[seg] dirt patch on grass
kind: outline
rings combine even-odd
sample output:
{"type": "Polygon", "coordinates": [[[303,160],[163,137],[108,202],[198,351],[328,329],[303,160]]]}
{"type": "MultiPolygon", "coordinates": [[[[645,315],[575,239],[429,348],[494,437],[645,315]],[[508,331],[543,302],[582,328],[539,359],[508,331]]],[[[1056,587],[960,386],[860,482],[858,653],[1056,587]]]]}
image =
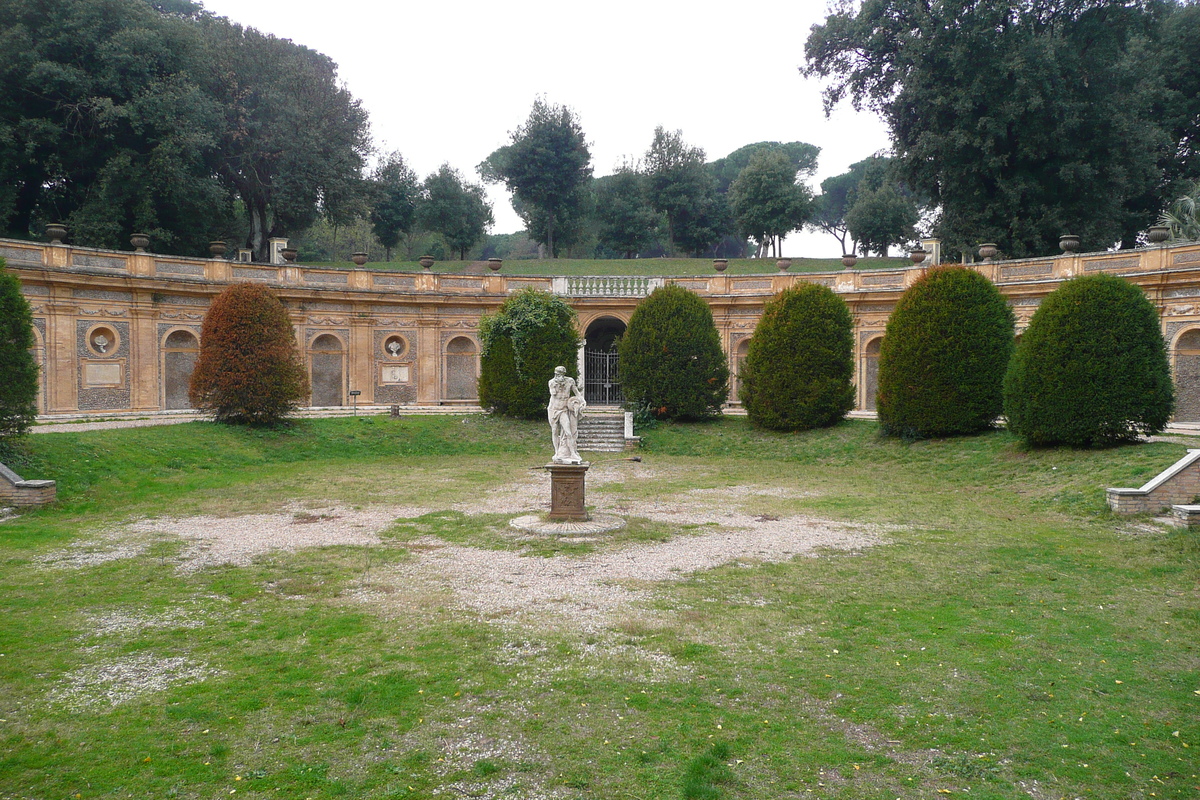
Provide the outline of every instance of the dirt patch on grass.
{"type": "Polygon", "coordinates": [[[181,539],[186,543],[181,553],[169,559],[181,573],[189,573],[208,567],[226,564],[247,565],[259,556],[272,551],[294,551],[304,548],[344,545],[376,545],[380,543],[379,533],[399,519],[417,517],[429,512],[427,508],[383,506],[365,509],[333,508],[313,509],[290,508],[282,513],[222,517],[209,515],[179,518],[160,518],[140,520],[103,532],[96,538],[74,543],[66,548],[42,556],[39,561],[47,566],[64,569],[89,567],[115,560],[140,556],[153,544],[181,539]]]}
{"type": "Polygon", "coordinates": [[[48,692],[47,699],[75,711],[110,708],[151,693],[162,691],[174,685],[202,682],[210,677],[221,673],[204,663],[193,662],[183,657],[161,658],[148,653],[139,653],[80,668],[66,674],[61,681],[48,692]]]}
{"type": "MultiPolygon", "coordinates": [[[[557,556],[549,558],[446,544],[430,536],[419,541],[425,548],[414,561],[390,568],[390,581],[376,574],[375,581],[422,587],[422,591],[452,590],[459,605],[476,611],[489,621],[548,621],[588,631],[608,628],[619,611],[627,622],[632,609],[648,606],[655,592],[645,584],[681,580],[696,572],[732,563],[768,563],[815,555],[822,549],[855,550],[881,543],[881,531],[868,527],[800,517],[763,521],[739,512],[717,512],[637,506],[632,510],[644,516],[694,524],[716,522],[719,528],[705,533],[678,536],[666,542],[639,545],[579,558],[557,556]]],[[[387,606],[393,595],[367,590],[359,593],[359,598],[387,606]]]]}

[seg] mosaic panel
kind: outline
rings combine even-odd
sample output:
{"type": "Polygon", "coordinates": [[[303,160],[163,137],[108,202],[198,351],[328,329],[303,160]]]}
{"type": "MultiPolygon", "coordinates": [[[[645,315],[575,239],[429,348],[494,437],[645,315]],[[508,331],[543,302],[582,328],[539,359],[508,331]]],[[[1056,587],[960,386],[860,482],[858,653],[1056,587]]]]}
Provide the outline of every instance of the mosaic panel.
{"type": "Polygon", "coordinates": [[[416,278],[413,276],[389,275],[373,275],[373,283],[378,286],[392,286],[408,288],[414,288],[416,284],[416,278]]]}
{"type": "Polygon", "coordinates": [[[1179,253],[1174,255],[1173,262],[1175,264],[1179,264],[1200,263],[1200,251],[1193,252],[1179,253]]]}
{"type": "Polygon", "coordinates": [[[233,267],[232,274],[234,278],[249,280],[256,280],[273,281],[278,280],[278,270],[247,267],[233,267]]]}
{"type": "Polygon", "coordinates": [[[153,298],[154,302],[169,305],[198,306],[207,306],[210,299],[202,297],[167,295],[155,294],[153,298]]]}
{"type": "Polygon", "coordinates": [[[32,284],[22,284],[21,288],[22,292],[26,296],[49,296],[50,292],[48,286],[32,284]]]}
{"type": "Polygon", "coordinates": [[[0,256],[8,261],[14,262],[31,263],[40,265],[42,262],[42,254],[41,250],[35,250],[11,247],[0,247],[0,256]]]}
{"type": "Polygon", "coordinates": [[[176,262],[171,262],[155,261],[155,267],[156,273],[163,274],[176,274],[201,277],[204,277],[204,268],[202,265],[176,262]]]}
{"type": "Polygon", "coordinates": [[[1001,278],[1018,277],[1026,277],[1048,275],[1053,275],[1053,264],[1048,262],[1044,263],[1006,267],[1001,268],[1001,278]]]}
{"type": "Polygon", "coordinates": [[[1092,272],[1096,271],[1135,268],[1141,265],[1140,258],[1125,258],[1123,259],[1102,259],[1085,261],[1085,271],[1092,272]]]}
{"type": "Polygon", "coordinates": [[[321,273],[305,272],[305,282],[310,283],[334,284],[343,285],[348,284],[348,273],[321,273]]]}
{"type": "Polygon", "coordinates": [[[132,301],[133,297],[131,292],[121,291],[86,289],[74,289],[72,293],[72,297],[83,299],[89,299],[113,301],[132,301]]]}
{"type": "Polygon", "coordinates": [[[126,259],[93,255],[81,253],[74,253],[72,259],[73,266],[118,270],[127,270],[127,264],[126,259]]]}

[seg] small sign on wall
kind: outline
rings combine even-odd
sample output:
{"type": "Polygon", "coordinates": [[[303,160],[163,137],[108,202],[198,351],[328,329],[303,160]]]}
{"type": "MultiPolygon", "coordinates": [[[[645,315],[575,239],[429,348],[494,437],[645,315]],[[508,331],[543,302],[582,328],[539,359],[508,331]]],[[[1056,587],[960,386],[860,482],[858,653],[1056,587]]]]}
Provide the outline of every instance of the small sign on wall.
{"type": "Polygon", "coordinates": [[[410,380],[410,367],[407,365],[386,365],[381,368],[381,384],[388,384],[408,383],[410,380]]]}
{"type": "Polygon", "coordinates": [[[84,385],[89,388],[98,387],[113,387],[122,385],[122,363],[105,362],[107,363],[84,363],[83,368],[84,385]]]}

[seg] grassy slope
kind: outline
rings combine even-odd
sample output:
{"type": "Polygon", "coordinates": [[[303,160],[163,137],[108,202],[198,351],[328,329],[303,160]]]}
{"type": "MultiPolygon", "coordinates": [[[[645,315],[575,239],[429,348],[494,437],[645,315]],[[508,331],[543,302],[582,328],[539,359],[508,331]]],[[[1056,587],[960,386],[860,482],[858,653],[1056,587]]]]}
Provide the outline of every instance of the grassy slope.
{"type": "MultiPolygon", "coordinates": [[[[155,514],[273,509],[286,500],[416,504],[439,508],[515,479],[544,458],[544,425],[472,418],[310,420],[287,432],[245,432],[204,424],[32,437],[26,476],[59,479],[61,503],[0,527],[0,743],[0,797],[139,796],[429,797],[454,779],[527,797],[540,785],[573,797],[934,797],[943,791],[977,798],[1198,796],[1200,579],[1195,535],[1163,532],[1132,535],[1103,509],[1103,487],[1138,484],[1183,454],[1183,446],[1161,443],[1103,451],[1024,451],[1006,433],[909,445],[877,439],[874,423],[856,422],[800,436],[755,433],[741,420],[647,430],[644,457],[660,478],[618,488],[632,499],[740,483],[802,488],[812,493],[800,499],[764,497],[756,511],[779,515],[804,514],[906,526],[889,532],[892,545],[774,565],[720,568],[658,590],[656,622],[630,619],[610,641],[592,634],[532,632],[486,623],[430,597],[417,613],[385,619],[346,598],[379,567],[409,558],[409,541],[421,532],[479,547],[520,547],[530,553],[585,553],[592,545],[515,544],[488,531],[499,515],[432,514],[382,548],[331,548],[181,576],[169,565],[173,545],[74,573],[48,572],[33,559],[116,520],[155,514]],[[181,655],[219,667],[224,674],[103,711],[70,712],[45,700],[46,688],[99,656],[138,654],[181,655]],[[202,630],[147,629],[125,638],[88,638],[89,616],[118,610],[160,611],[185,605],[206,618],[202,630]],[[530,741],[532,752],[480,757],[447,773],[439,743],[458,724],[492,739],[530,741]],[[628,649],[670,654],[685,670],[652,680],[628,649]]],[[[626,537],[647,539],[687,534],[670,526],[634,520],[626,537]]]]}
{"type": "MultiPolygon", "coordinates": [[[[502,270],[504,274],[521,275],[586,275],[590,276],[621,275],[676,276],[714,274],[712,259],[665,258],[661,259],[566,259],[544,260],[505,260],[502,270]]],[[[727,274],[759,274],[776,272],[775,259],[730,259],[727,274]]],[[[791,272],[831,272],[844,270],[840,259],[794,258],[790,268],[791,272]]],[[[912,265],[908,259],[894,258],[860,258],[855,270],[900,268],[912,265]]],[[[369,262],[365,268],[420,272],[420,266],[414,262],[369,262]]],[[[461,272],[468,262],[442,261],[434,264],[432,272],[461,272]]],[[[343,261],[324,263],[304,263],[299,266],[321,268],[354,268],[343,261]]]]}

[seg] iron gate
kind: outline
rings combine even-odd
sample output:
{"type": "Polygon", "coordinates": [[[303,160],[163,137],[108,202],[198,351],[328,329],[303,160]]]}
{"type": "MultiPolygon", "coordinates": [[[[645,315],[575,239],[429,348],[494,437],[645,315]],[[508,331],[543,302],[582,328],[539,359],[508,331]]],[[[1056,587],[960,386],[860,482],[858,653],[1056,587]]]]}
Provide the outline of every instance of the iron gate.
{"type": "Polygon", "coordinates": [[[616,351],[599,351],[585,350],[585,400],[592,405],[619,405],[623,402],[617,370],[618,364],[618,355],[616,351]]]}

